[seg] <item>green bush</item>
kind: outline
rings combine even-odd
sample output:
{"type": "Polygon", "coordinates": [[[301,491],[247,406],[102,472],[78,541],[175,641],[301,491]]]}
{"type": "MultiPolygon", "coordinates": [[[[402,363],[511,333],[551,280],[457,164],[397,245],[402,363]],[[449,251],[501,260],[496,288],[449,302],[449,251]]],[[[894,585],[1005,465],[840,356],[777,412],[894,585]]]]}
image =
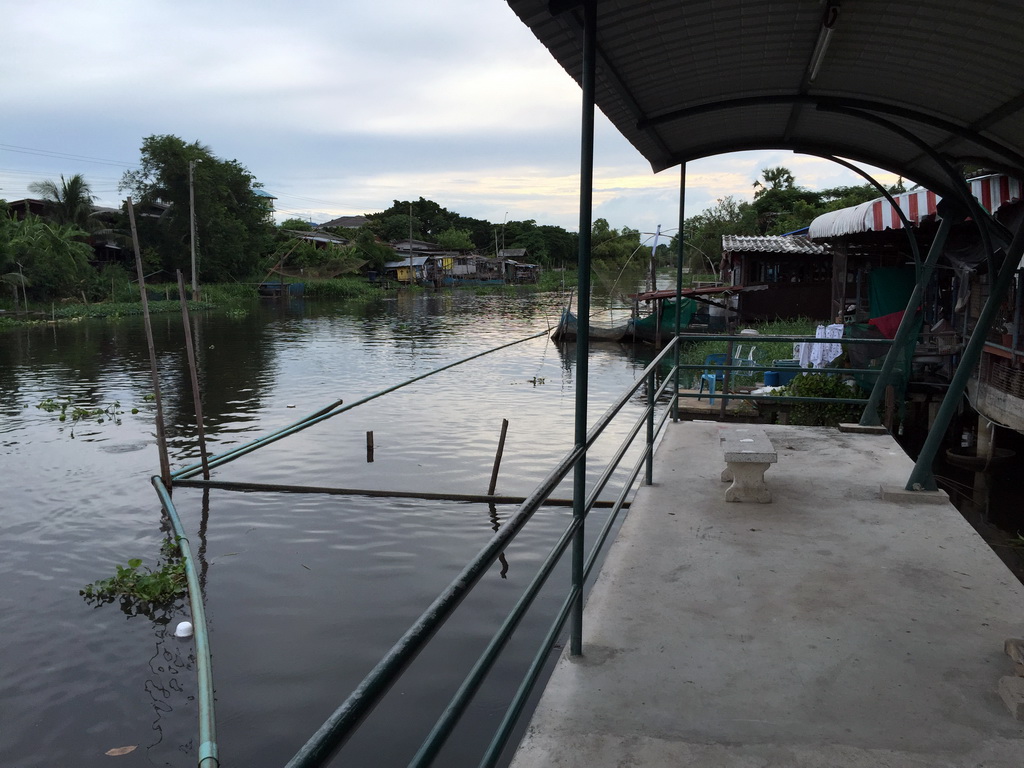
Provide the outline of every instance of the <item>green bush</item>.
{"type": "Polygon", "coordinates": [[[107,264],[99,274],[98,285],[102,287],[102,298],[114,302],[127,302],[139,300],[138,286],[133,282],[135,275],[119,264],[107,264]]]}
{"type": "Polygon", "coordinates": [[[563,271],[553,270],[542,270],[537,285],[537,291],[552,291],[575,287],[578,283],[578,271],[574,268],[567,268],[563,271]]]}
{"type": "Polygon", "coordinates": [[[364,276],[347,276],[330,279],[305,281],[305,298],[338,300],[353,299],[367,299],[382,296],[384,292],[378,287],[369,283],[364,276]]]}
{"type": "MultiPolygon", "coordinates": [[[[847,384],[839,374],[816,374],[812,373],[797,376],[778,394],[801,397],[834,398],[855,398],[866,396],[859,388],[847,384]]],[[[855,404],[801,403],[794,403],[789,419],[791,424],[806,426],[837,426],[841,423],[855,421],[859,419],[863,407],[855,404]]]]}
{"type": "Polygon", "coordinates": [[[200,296],[203,302],[219,306],[232,306],[252,300],[258,297],[257,285],[252,283],[215,283],[200,287],[200,296]]]}

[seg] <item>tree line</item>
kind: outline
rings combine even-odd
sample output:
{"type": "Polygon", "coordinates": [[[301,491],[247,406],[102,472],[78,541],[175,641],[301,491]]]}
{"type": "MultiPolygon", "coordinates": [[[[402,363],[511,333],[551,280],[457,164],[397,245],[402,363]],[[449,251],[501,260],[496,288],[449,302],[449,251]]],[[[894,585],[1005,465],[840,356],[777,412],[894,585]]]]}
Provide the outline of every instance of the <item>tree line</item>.
{"type": "MultiPolygon", "coordinates": [[[[312,226],[294,218],[274,226],[272,200],[249,170],[236,160],[219,159],[208,146],[171,135],[151,135],[142,141],[139,167],[124,174],[118,188],[132,199],[145,273],[172,280],[176,269],[190,275],[193,205],[199,282],[259,281],[275,263],[329,276],[379,268],[396,253],[386,243],[412,238],[432,242],[446,250],[471,251],[492,255],[504,249],[526,249],[529,260],[548,268],[575,268],[579,236],[558,226],[539,224],[534,220],[494,222],[463,216],[429,199],[397,200],[386,210],[366,214],[367,224],[359,229],[327,229],[347,241],[345,247],[321,249],[294,237],[294,230],[312,226]]],[[[111,295],[111,285],[128,283],[134,275],[130,230],[126,209],[95,211],[95,198],[86,180],[79,175],[33,183],[29,191],[43,201],[43,214],[15,218],[0,200],[0,282],[24,300],[46,301],[67,297],[96,301],[111,295]],[[106,244],[110,252],[123,254],[97,266],[94,245],[106,244]]],[[[782,234],[807,226],[816,215],[878,197],[870,184],[813,191],[800,187],[788,168],[764,168],[749,203],[727,197],[684,222],[685,263],[697,272],[713,271],[721,252],[721,236],[782,234]]],[[[650,244],[650,236],[627,226],[613,230],[605,219],[595,220],[592,233],[592,258],[598,278],[618,272],[650,244]]],[[[659,245],[655,257],[663,266],[674,263],[679,251],[678,232],[659,245]]]]}
{"type": "MultiPolygon", "coordinates": [[[[772,236],[798,232],[809,225],[818,216],[828,212],[854,206],[882,196],[872,184],[841,186],[814,191],[800,186],[789,169],[780,166],[762,169],[761,178],[753,181],[753,200],[739,202],[732,196],[725,197],[695,216],[686,219],[684,225],[684,247],[687,265],[695,272],[715,272],[721,255],[721,244],[723,235],[772,236]]],[[[900,180],[886,189],[891,195],[906,191],[900,180]]],[[[674,235],[669,250],[673,258],[679,251],[678,235],[674,235]]]]}

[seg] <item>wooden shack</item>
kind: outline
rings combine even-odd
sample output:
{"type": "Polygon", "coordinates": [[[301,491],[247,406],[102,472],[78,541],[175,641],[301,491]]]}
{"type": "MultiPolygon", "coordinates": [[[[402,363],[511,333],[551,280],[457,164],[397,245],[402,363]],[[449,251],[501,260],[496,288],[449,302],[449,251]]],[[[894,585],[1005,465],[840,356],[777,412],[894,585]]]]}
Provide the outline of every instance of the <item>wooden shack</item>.
{"type": "Polygon", "coordinates": [[[722,239],[721,279],[724,284],[745,287],[764,286],[764,290],[737,293],[736,310],[744,322],[807,317],[818,320],[831,320],[832,250],[827,244],[819,244],[801,235],[771,236],[751,236],[725,235],[722,239]]]}

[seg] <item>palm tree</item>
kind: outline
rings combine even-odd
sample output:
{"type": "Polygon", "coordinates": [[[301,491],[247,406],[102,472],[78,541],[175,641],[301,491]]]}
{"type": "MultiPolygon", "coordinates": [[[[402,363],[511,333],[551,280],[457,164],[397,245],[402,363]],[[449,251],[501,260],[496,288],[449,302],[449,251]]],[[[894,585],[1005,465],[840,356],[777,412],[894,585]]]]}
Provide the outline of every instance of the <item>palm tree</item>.
{"type": "Polygon", "coordinates": [[[97,222],[92,217],[92,205],[95,198],[90,187],[81,174],[71,175],[66,181],[62,174],[59,185],[51,180],[35,182],[29,185],[29,191],[41,197],[46,205],[48,216],[60,224],[72,225],[86,232],[97,229],[97,222]]]}
{"type": "Polygon", "coordinates": [[[762,176],[764,183],[759,180],[753,181],[754,193],[754,198],[758,199],[771,190],[779,189],[784,190],[791,190],[796,187],[795,178],[790,170],[784,167],[780,166],[771,168],[762,169],[762,176]]]}

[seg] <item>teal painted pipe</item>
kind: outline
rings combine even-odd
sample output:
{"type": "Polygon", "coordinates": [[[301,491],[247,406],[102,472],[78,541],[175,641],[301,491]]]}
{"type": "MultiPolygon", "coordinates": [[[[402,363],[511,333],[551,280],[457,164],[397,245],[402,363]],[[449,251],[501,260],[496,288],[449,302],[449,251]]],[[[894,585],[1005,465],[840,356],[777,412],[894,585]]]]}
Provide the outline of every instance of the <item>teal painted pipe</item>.
{"type": "Polygon", "coordinates": [[[807,335],[767,335],[755,334],[733,335],[698,333],[682,333],[678,337],[684,341],[731,341],[754,342],[806,342],[824,344],[836,343],[841,344],[865,344],[892,345],[894,340],[882,338],[858,338],[844,337],[840,339],[821,338],[807,335]]]}
{"type": "Polygon", "coordinates": [[[170,495],[159,476],[152,476],[151,482],[157,492],[164,510],[172,524],[185,565],[196,650],[196,660],[198,683],[199,723],[199,752],[197,765],[201,768],[216,768],[219,764],[216,737],[211,659],[206,618],[201,589],[189,542],[177,513],[170,495]]]}
{"type": "Polygon", "coordinates": [[[574,537],[571,558],[571,580],[578,597],[573,603],[570,635],[570,653],[575,656],[582,655],[582,623],[583,619],[582,576],[584,556],[586,475],[587,454],[585,450],[589,393],[590,309],[592,246],[596,92],[596,55],[597,21],[596,0],[587,0],[582,4],[583,28],[581,82],[582,99],[581,134],[580,205],[579,213],[576,372],[574,432],[575,446],[585,449],[581,459],[575,463],[573,485],[574,517],[579,523],[574,537]]]}
{"type": "MultiPolygon", "coordinates": [[[[676,269],[675,324],[674,332],[677,338],[681,332],[681,296],[683,273],[685,211],[686,163],[682,162],[680,167],[679,215],[677,236],[678,252],[676,269]]],[[[675,392],[680,390],[680,361],[681,345],[676,344],[674,383],[675,392]]],[[[673,403],[672,417],[673,421],[679,421],[678,400],[673,403]]]]}

